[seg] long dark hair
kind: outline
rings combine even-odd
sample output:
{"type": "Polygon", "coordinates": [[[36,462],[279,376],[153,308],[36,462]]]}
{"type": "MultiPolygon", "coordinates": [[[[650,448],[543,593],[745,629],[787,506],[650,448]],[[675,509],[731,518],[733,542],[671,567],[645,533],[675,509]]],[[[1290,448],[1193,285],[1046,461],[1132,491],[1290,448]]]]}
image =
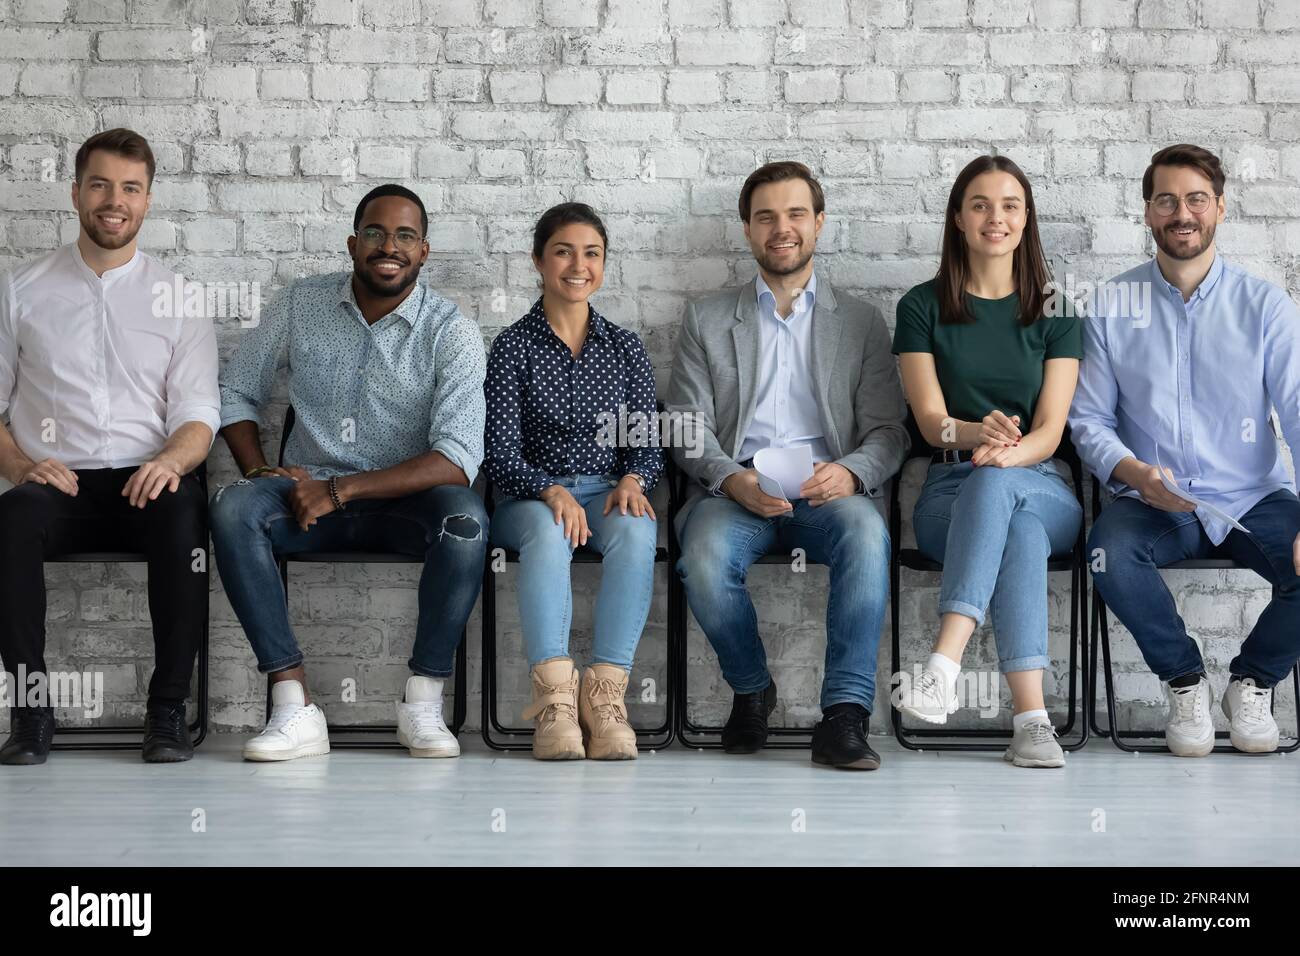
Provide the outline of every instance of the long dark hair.
{"type": "Polygon", "coordinates": [[[1051,279],[1039,236],[1036,210],[1030,183],[1021,169],[1008,156],[986,155],[977,158],[964,167],[955,180],[947,203],[939,269],[936,278],[941,322],[945,324],[963,324],[975,321],[966,300],[965,289],[970,270],[965,236],[954,223],[972,179],[987,172],[1000,171],[1012,175],[1023,189],[1026,207],[1026,220],[1020,242],[1013,254],[1013,277],[1019,298],[1021,325],[1027,327],[1042,317],[1044,304],[1049,297],[1051,279]]]}

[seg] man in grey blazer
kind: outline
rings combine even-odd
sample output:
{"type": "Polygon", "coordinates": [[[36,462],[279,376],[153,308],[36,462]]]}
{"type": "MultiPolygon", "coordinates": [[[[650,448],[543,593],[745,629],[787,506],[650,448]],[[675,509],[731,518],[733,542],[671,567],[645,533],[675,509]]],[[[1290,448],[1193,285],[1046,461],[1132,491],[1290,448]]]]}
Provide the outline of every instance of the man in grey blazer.
{"type": "Polygon", "coordinates": [[[867,743],[866,726],[874,700],[877,649],[888,593],[889,538],[881,504],[886,485],[900,467],[908,447],[904,399],[886,325],[878,308],[836,292],[812,267],[816,240],[825,220],[823,190],[803,163],[779,162],[762,166],[745,181],[739,201],[740,215],[759,270],[755,280],[689,304],[678,340],[667,405],[670,412],[692,415],[700,440],[690,449],[674,447],[675,460],[692,481],[687,501],[676,521],[683,552],[678,567],[692,611],[715,650],[735,698],[722,738],[727,753],[750,753],[762,748],[777,697],[745,581],[748,567],[763,554],[803,549],[808,558],[830,566],[826,663],[820,704],[824,715],[813,732],[813,761],[853,769],[877,769],[880,759],[867,743]],[[751,458],[762,448],[810,445],[815,471],[791,502],[761,491],[751,458]]]}

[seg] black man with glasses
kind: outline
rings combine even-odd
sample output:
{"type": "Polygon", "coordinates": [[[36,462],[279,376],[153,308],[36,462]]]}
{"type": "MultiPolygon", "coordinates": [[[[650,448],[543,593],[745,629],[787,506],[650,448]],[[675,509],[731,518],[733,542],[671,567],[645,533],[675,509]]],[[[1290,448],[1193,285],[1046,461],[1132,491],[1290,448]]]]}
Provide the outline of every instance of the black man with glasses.
{"type": "MultiPolygon", "coordinates": [[[[358,205],[347,246],[353,271],[303,278],[285,288],[243,338],[220,378],[222,433],[244,478],[213,495],[211,521],[217,564],[226,592],[264,673],[272,675],[272,710],[265,731],[245,743],[244,758],[264,762],[327,754],[329,745],[324,714],[312,701],[276,564],[282,554],[327,551],[394,551],[423,557],[409,678],[397,710],[398,740],[417,757],[453,757],[460,747],[442,717],[442,695],[465,624],[479,593],[487,540],[487,518],[480,497],[470,490],[483,456],[485,351],[478,325],[417,279],[428,254],[427,215],[419,196],[399,185],[373,189],[358,205]],[[268,464],[261,444],[259,411],[272,399],[278,370],[287,367],[288,400],[296,415],[281,467],[268,464]]],[[[396,634],[393,643],[403,647],[408,636],[396,634]]]]}
{"type": "Polygon", "coordinates": [[[1273,586],[1272,597],[1229,665],[1230,678],[1221,698],[1233,746],[1245,752],[1270,752],[1278,747],[1279,731],[1271,712],[1273,690],[1300,658],[1300,502],[1269,423],[1272,408],[1292,449],[1300,448],[1300,312],[1286,291],[1217,255],[1215,229],[1225,219],[1224,172],[1218,157],[1203,148],[1180,143],[1155,153],[1143,179],[1146,218],[1158,251],[1155,258],[1102,286],[1084,324],[1084,358],[1069,421],[1081,459],[1115,498],[1095,519],[1088,543],[1094,580],[1103,599],[1133,635],[1149,667],[1163,683],[1170,708],[1165,740],[1174,755],[1208,755],[1214,744],[1210,685],[1200,647],[1191,637],[1157,568],[1185,559],[1230,558],[1256,571],[1273,586]]]}

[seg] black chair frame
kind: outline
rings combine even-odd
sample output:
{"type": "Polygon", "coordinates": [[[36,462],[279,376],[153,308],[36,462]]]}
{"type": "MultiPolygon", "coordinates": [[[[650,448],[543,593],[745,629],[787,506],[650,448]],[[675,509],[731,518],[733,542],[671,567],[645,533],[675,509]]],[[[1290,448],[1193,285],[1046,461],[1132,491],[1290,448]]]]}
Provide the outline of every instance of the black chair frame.
{"type": "MultiPolygon", "coordinates": [[[[1107,608],[1094,583],[1091,588],[1090,667],[1094,691],[1088,695],[1088,720],[1094,734],[1110,740],[1119,750],[1130,753],[1170,753],[1166,744],[1131,744],[1126,741],[1138,739],[1164,738],[1164,731],[1118,730],[1107,608]],[[1098,727],[1096,708],[1097,702],[1095,691],[1099,649],[1103,665],[1103,685],[1107,703],[1107,728],[1098,727]]],[[[1250,570],[1232,559],[1187,559],[1162,566],[1161,570],[1250,570]]],[[[1100,483],[1093,475],[1092,500],[1094,520],[1101,509],[1100,483]]],[[[1300,662],[1292,670],[1293,698],[1300,707],[1300,662]]],[[[1300,749],[1300,735],[1287,746],[1279,746],[1275,753],[1292,753],[1300,749]]],[[[1215,744],[1212,753],[1243,753],[1230,745],[1215,744]]],[[[1231,736],[1227,731],[1215,731],[1216,740],[1226,740],[1231,736]]],[[[1275,710],[1277,696],[1275,691],[1272,702],[1275,710]]]]}
{"type": "MultiPolygon", "coordinates": [[[[143,735],[143,726],[105,725],[101,726],[56,727],[52,750],[67,751],[116,751],[139,750],[142,744],[139,740],[108,740],[60,741],[59,737],[143,735]]],[[[209,729],[209,633],[207,593],[205,589],[203,625],[197,657],[197,678],[195,686],[196,717],[189,725],[193,747],[198,747],[206,737],[209,729]]],[[[48,563],[73,563],[80,564],[103,563],[144,563],[148,560],[143,553],[124,551],[103,552],[69,552],[46,559],[48,563]]],[[[201,463],[195,470],[203,489],[205,502],[207,497],[206,463],[201,463]]],[[[211,556],[210,550],[204,557],[210,568],[211,556]]]]}
{"type": "MultiPolygon", "coordinates": [[[[279,555],[278,561],[286,602],[289,598],[289,564],[294,563],[357,564],[423,564],[423,559],[417,556],[395,552],[308,552],[279,555]]],[[[379,735],[395,738],[397,724],[349,725],[327,724],[332,749],[406,749],[395,739],[378,740],[379,735]],[[335,735],[359,734],[371,739],[335,739],[335,735]]],[[[458,734],[464,724],[466,713],[467,664],[464,632],[455,658],[455,683],[452,716],[448,726],[453,734],[458,734]]],[[[288,406],[284,419],[278,462],[282,467],[288,438],[296,420],[294,407],[288,406]]],[[[272,682],[268,674],[266,706],[268,720],[271,711],[272,682]]]]}
{"type": "MultiPolygon", "coordinates": [[[[1080,681],[1083,699],[1090,699],[1088,671],[1083,665],[1087,655],[1086,588],[1086,565],[1084,557],[1085,521],[1081,521],[1077,537],[1069,556],[1056,556],[1048,560],[1048,572],[1070,573],[1071,589],[1068,712],[1066,723],[1057,729],[1063,740],[1073,732],[1077,717],[1080,726],[1078,739],[1061,743],[1064,751],[1076,751],[1085,747],[1089,737],[1089,725],[1080,712],[1080,681]]],[[[1013,733],[1010,729],[993,730],[937,727],[910,728],[903,725],[902,714],[891,702],[891,721],[896,739],[905,749],[974,752],[1003,750],[1013,733]]],[[[901,601],[901,569],[942,574],[943,564],[928,559],[916,549],[901,549],[900,471],[892,483],[890,512],[891,566],[891,675],[900,674],[901,601]]],[[[1083,508],[1082,465],[1070,440],[1068,426],[1053,457],[1069,466],[1075,497],[1083,508]]],[[[912,444],[903,468],[912,460],[929,460],[935,450],[923,437],[909,407],[906,424],[912,444]]]]}

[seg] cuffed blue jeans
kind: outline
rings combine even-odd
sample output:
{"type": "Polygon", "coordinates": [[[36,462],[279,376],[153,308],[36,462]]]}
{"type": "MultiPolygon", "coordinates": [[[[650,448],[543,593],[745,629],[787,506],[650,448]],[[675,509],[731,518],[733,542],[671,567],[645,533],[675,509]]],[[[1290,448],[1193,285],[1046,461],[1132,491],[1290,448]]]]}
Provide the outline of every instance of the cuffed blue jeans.
{"type": "Polygon", "coordinates": [[[464,485],[442,485],[398,499],[368,499],[349,502],[344,510],[325,514],[305,533],[298,525],[288,499],[294,480],[278,476],[239,481],[218,491],[212,498],[210,517],[215,557],[224,588],[253,648],[261,672],[277,672],[299,666],[304,659],[292,631],[277,562],[280,555],[330,551],[386,551],[421,556],[425,562],[418,589],[419,611],[410,669],[417,675],[439,678],[451,677],[454,656],[481,585],[487,538],[487,517],[480,497],[464,485]]]}
{"type": "Polygon", "coordinates": [[[1089,535],[1088,553],[1105,571],[1094,571],[1093,579],[1103,600],[1133,635],[1148,666],[1163,682],[1205,670],[1198,646],[1187,633],[1172,595],[1156,569],[1182,559],[1230,558],[1258,573],[1273,586],[1273,595],[1229,666],[1231,675],[1254,678],[1259,685],[1271,687],[1285,678],[1300,656],[1300,579],[1295,574],[1291,546],[1300,530],[1300,500],[1290,490],[1279,490],[1264,498],[1239,519],[1249,534],[1233,529],[1219,547],[1213,545],[1193,512],[1168,513],[1131,497],[1118,498],[1101,510],[1089,535]]]}
{"type": "MultiPolygon", "coordinates": [[[[602,515],[606,499],[618,482],[613,476],[575,476],[559,479],[584,509],[590,534],[587,546],[602,554],[601,582],[594,609],[594,631],[591,663],[609,663],[629,670],[648,615],[652,594],[658,523],[648,516],[622,515],[618,509],[602,515]]],[[[529,667],[549,659],[568,655],[572,607],[570,568],[573,550],[549,506],[540,500],[502,498],[493,513],[491,543],[519,552],[518,603],[529,667]]]]}
{"type": "Polygon", "coordinates": [[[1001,673],[1045,669],[1051,664],[1048,654],[1048,557],[1069,552],[1078,536],[1083,509],[1052,461],[1026,467],[973,466],[970,462],[931,465],[914,510],[913,525],[919,551],[944,565],[938,608],[939,614],[958,613],[973,619],[979,627],[990,608],[1001,673]]]}
{"type": "Polygon", "coordinates": [[[866,496],[836,498],[815,508],[803,499],[793,502],[792,514],[768,518],[758,516],[727,497],[703,497],[694,504],[680,531],[682,554],[677,566],[691,610],[717,654],[724,678],[736,693],[754,693],[765,689],[771,681],[754,607],[745,583],[748,569],[762,555],[802,548],[809,560],[828,565],[830,576],[826,623],[827,645],[820,705],[823,710],[836,703],[856,702],[870,711],[874,706],[877,651],[888,592],[889,539],[886,523],[866,496]]]}

